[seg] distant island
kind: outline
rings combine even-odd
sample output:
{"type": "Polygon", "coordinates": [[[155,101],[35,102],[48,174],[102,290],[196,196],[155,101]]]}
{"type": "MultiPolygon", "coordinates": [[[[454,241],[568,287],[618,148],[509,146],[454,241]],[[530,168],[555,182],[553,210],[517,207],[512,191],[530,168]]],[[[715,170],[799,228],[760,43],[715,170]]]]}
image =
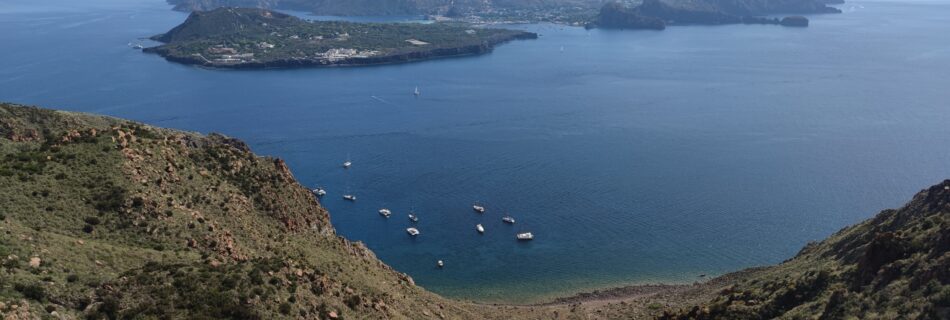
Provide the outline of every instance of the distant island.
{"type": "Polygon", "coordinates": [[[832,1],[812,0],[784,0],[780,1],[760,0],[738,0],[734,1],[720,0],[645,0],[641,1],[629,2],[612,1],[602,7],[598,16],[586,26],[590,28],[596,27],[626,29],[648,29],[661,30],[670,25],[710,25],[733,24],[769,24],[793,27],[807,27],[809,23],[807,18],[800,16],[789,16],[781,19],[766,17],[770,15],[787,14],[806,14],[841,13],[839,9],[826,5],[832,1]]]}
{"type": "Polygon", "coordinates": [[[359,23],[335,21],[309,21],[286,14],[263,9],[241,8],[219,8],[209,11],[195,11],[180,25],[166,33],[152,37],[164,45],[143,49],[144,52],[157,54],[173,62],[210,67],[239,69],[346,66],[400,63],[446,57],[482,54],[489,52],[498,44],[517,39],[536,39],[538,34],[523,31],[491,28],[480,28],[461,23],[359,23]]]}
{"type": "Polygon", "coordinates": [[[316,15],[335,16],[426,16],[434,20],[454,20],[475,22],[550,22],[565,24],[582,25],[596,15],[598,8],[603,4],[602,0],[165,0],[170,4],[174,5],[174,9],[180,11],[206,11],[224,7],[243,7],[310,12],[316,15]]]}

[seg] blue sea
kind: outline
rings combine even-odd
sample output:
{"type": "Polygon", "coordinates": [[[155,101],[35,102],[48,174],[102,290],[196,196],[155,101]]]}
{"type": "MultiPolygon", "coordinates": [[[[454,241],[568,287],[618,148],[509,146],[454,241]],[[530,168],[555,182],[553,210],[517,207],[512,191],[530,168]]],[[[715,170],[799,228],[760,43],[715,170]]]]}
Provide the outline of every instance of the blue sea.
{"type": "Polygon", "coordinates": [[[532,302],[586,290],[640,283],[686,283],[748,267],[778,263],[794,255],[803,245],[906,202],[917,191],[950,176],[950,1],[847,1],[842,14],[810,16],[810,28],[751,25],[671,27],[664,31],[595,30],[547,24],[507,26],[541,33],[540,39],[506,43],[487,55],[376,67],[246,71],[211,70],[175,64],[129,48],[128,43],[169,30],[187,17],[159,0],[7,0],[0,2],[0,101],[111,115],[156,125],[206,133],[217,132],[245,140],[256,153],[284,158],[302,184],[327,187],[329,194],[322,201],[340,235],[366,243],[381,259],[436,293],[465,300],[532,302]],[[410,207],[418,214],[421,235],[413,239],[406,235],[410,207]],[[517,242],[516,232],[533,231],[533,242],[517,242]],[[347,189],[359,198],[354,204],[340,198],[347,189]],[[488,207],[484,215],[472,211],[473,200],[488,207]],[[395,212],[388,220],[376,213],[383,206],[395,212]],[[506,226],[500,218],[509,212],[518,223],[506,226]],[[483,236],[474,231],[477,222],[487,229],[483,236]],[[354,164],[348,171],[340,167],[349,158],[354,164]],[[410,94],[417,85],[422,95],[410,94]],[[441,258],[446,268],[434,267],[441,258]]]}

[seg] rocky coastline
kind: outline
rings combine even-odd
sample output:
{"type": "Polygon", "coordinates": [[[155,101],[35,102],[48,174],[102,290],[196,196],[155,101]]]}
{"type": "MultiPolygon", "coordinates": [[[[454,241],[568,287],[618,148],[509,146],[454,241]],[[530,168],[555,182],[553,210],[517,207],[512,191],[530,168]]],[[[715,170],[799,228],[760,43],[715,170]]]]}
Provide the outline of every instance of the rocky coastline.
{"type": "Polygon", "coordinates": [[[511,41],[537,39],[538,35],[529,31],[508,36],[494,38],[479,44],[468,45],[455,47],[444,47],[393,53],[369,57],[356,57],[333,61],[310,58],[305,59],[293,58],[285,58],[268,60],[250,61],[239,63],[220,63],[195,55],[184,55],[178,54],[166,47],[160,46],[144,48],[143,52],[158,55],[171,62],[210,68],[231,69],[275,69],[298,68],[339,67],[347,67],[398,64],[438,59],[479,55],[490,53],[498,45],[511,41]]]}

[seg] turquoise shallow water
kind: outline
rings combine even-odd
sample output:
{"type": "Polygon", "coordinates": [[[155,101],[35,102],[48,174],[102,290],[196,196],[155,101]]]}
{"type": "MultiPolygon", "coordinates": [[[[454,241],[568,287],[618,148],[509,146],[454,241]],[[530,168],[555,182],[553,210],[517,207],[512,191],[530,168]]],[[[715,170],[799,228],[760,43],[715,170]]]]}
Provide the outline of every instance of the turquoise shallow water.
{"type": "Polygon", "coordinates": [[[805,244],[906,201],[915,191],[950,176],[950,81],[949,3],[855,1],[842,6],[845,14],[814,16],[808,29],[761,26],[674,27],[661,32],[592,30],[548,25],[514,26],[542,33],[539,40],[513,42],[483,56],[380,67],[257,71],[213,71],[174,64],[127,48],[126,43],[167,30],[186,18],[158,0],[11,1],[0,2],[0,100],[119,116],[157,125],[204,132],[220,132],[246,140],[257,153],[284,157],[302,183],[327,186],[331,194],[323,201],[341,235],[367,243],[383,261],[409,274],[427,288],[448,296],[486,301],[531,301],[592,288],[644,282],[685,282],[746,267],[782,262],[805,244]],[[422,235],[413,241],[405,235],[410,204],[419,212],[422,235]],[[531,243],[516,243],[514,232],[530,229],[538,237],[531,243]],[[360,199],[355,203],[344,203],[339,195],[348,186],[360,199]],[[478,216],[469,208],[473,200],[481,200],[490,211],[478,216]],[[506,210],[519,220],[515,226],[504,225],[499,219],[506,210]],[[375,211],[384,206],[395,211],[393,219],[382,219],[375,211]],[[348,154],[355,164],[348,172],[338,167],[348,154]],[[476,235],[474,224],[485,224],[486,235],[476,235]],[[416,85],[424,92],[418,99],[409,94],[416,85]],[[445,270],[434,268],[437,258],[447,261],[445,270]]]}

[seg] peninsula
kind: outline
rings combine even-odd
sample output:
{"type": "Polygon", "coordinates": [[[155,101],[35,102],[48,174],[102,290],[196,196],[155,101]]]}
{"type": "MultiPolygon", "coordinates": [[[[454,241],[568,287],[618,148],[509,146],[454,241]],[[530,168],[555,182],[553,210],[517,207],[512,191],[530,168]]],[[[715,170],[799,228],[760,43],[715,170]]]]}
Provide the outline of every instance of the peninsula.
{"type": "Polygon", "coordinates": [[[198,11],[191,13],[184,23],[165,33],[151,38],[165,44],[143,49],[144,52],[157,54],[170,61],[208,67],[242,69],[346,66],[400,63],[446,57],[473,55],[488,53],[498,44],[517,39],[536,39],[538,34],[523,31],[491,28],[482,28],[460,23],[360,23],[333,21],[309,21],[286,14],[263,9],[241,8],[220,8],[210,11],[198,11]]]}
{"type": "Polygon", "coordinates": [[[597,27],[623,29],[648,29],[661,30],[671,25],[711,25],[734,24],[767,24],[794,27],[808,27],[808,18],[795,15],[779,19],[767,16],[790,14],[810,14],[841,13],[839,9],[828,6],[826,1],[816,0],[794,0],[782,1],[748,0],[729,1],[719,0],[643,0],[641,1],[612,1],[605,4],[596,18],[586,25],[590,28],[597,27]]]}

